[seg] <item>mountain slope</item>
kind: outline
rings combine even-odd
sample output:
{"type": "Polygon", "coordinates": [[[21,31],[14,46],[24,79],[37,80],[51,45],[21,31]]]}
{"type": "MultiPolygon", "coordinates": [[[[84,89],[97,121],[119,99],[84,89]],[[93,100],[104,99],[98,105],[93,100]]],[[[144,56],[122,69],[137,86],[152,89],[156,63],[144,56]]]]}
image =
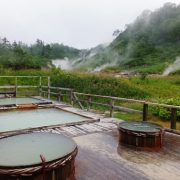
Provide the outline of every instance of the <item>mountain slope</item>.
{"type": "Polygon", "coordinates": [[[176,57],[180,55],[180,7],[170,3],[167,3],[161,8],[153,12],[148,11],[144,11],[136,20],[133,24],[127,26],[126,30],[119,35],[111,44],[112,49],[116,50],[122,55],[127,56],[123,64],[126,68],[146,67],[150,66],[161,65],[165,67],[168,63],[172,63],[176,58],[176,57]]]}
{"type": "MultiPolygon", "coordinates": [[[[131,70],[141,72],[146,72],[155,73],[163,71],[170,64],[175,61],[176,57],[180,56],[180,5],[170,3],[166,3],[162,8],[160,8],[153,12],[147,10],[142,13],[132,24],[127,25],[125,30],[119,34],[115,40],[107,47],[103,48],[92,56],[87,55],[81,59],[80,64],[76,63],[76,68],[79,67],[87,69],[100,69],[109,67],[113,67],[117,70],[131,70]]],[[[91,52],[88,53],[91,54],[91,52]]]]}

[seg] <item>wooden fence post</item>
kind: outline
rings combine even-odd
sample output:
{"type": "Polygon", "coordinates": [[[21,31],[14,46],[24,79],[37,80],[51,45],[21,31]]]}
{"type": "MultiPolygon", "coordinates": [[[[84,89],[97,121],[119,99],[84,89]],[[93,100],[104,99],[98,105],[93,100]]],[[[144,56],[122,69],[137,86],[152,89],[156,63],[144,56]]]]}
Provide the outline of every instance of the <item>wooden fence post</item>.
{"type": "Polygon", "coordinates": [[[144,103],[143,106],[143,121],[147,121],[148,111],[148,104],[144,103]]]}
{"type": "Polygon", "coordinates": [[[176,125],[177,113],[177,109],[175,108],[171,108],[171,129],[176,129],[176,125]]]}
{"type": "Polygon", "coordinates": [[[15,77],[15,97],[17,97],[18,87],[17,77],[15,77]]]}
{"type": "Polygon", "coordinates": [[[39,80],[39,95],[41,98],[42,94],[42,79],[40,75],[39,80]]]}
{"type": "Polygon", "coordinates": [[[91,105],[92,97],[90,96],[88,96],[87,105],[87,111],[90,111],[91,107],[91,105]]]}
{"type": "Polygon", "coordinates": [[[61,99],[61,91],[62,90],[58,89],[58,100],[60,103],[61,99]]]}
{"type": "Polygon", "coordinates": [[[50,76],[48,76],[48,99],[50,99],[50,76]]]}
{"type": "Polygon", "coordinates": [[[74,104],[73,91],[71,88],[70,93],[70,103],[73,107],[74,104]]]}
{"type": "Polygon", "coordinates": [[[110,104],[110,117],[113,117],[114,109],[114,99],[111,99],[110,104]]]}

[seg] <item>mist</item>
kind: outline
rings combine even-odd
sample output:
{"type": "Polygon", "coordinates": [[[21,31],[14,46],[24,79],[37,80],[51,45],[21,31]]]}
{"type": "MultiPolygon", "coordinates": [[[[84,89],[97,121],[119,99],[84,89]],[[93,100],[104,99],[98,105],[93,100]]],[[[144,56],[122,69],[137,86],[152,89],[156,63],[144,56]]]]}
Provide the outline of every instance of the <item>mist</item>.
{"type": "Polygon", "coordinates": [[[72,70],[73,68],[72,61],[67,58],[63,59],[56,59],[52,60],[52,64],[57,68],[59,68],[63,70],[72,70]]]}
{"type": "Polygon", "coordinates": [[[109,67],[113,67],[117,65],[117,61],[113,61],[112,63],[107,63],[97,67],[95,69],[94,68],[92,72],[98,72],[103,70],[109,67]]]}
{"type": "Polygon", "coordinates": [[[180,57],[177,57],[174,63],[168,66],[168,69],[167,67],[163,73],[163,76],[166,76],[170,74],[179,70],[180,70],[180,57]]]}

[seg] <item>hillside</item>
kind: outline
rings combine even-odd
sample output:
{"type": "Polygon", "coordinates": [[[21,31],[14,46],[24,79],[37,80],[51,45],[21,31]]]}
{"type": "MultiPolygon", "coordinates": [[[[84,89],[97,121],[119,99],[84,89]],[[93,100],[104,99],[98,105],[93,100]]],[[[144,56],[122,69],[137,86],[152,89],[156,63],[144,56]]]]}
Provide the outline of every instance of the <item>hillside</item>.
{"type": "Polygon", "coordinates": [[[29,45],[26,44],[21,42],[15,42],[11,43],[7,38],[0,38],[0,66],[1,66],[5,68],[20,69],[28,69],[32,68],[37,69],[44,68],[48,68],[52,67],[51,60],[52,59],[62,59],[66,57],[69,58],[76,58],[79,56],[80,50],[60,44],[56,43],[50,44],[46,44],[42,41],[38,39],[37,40],[35,44],[29,45]]]}
{"type": "Polygon", "coordinates": [[[124,67],[129,68],[138,68],[140,67],[144,69],[146,68],[150,69],[150,67],[158,71],[163,69],[175,60],[177,56],[180,56],[180,7],[170,3],[167,3],[161,8],[153,12],[148,11],[144,11],[136,20],[133,24],[128,25],[125,31],[120,34],[111,44],[112,49],[117,50],[119,54],[126,57],[123,63],[124,67]]]}
{"type": "MultiPolygon", "coordinates": [[[[82,58],[77,62],[75,67],[80,69],[99,70],[106,69],[109,67],[110,70],[120,71],[125,70],[139,72],[143,72],[156,73],[163,72],[165,68],[166,68],[175,61],[178,56],[180,56],[180,5],[176,5],[171,3],[166,3],[163,7],[158,9],[153,12],[147,10],[142,13],[132,24],[127,25],[124,31],[122,31],[108,47],[103,47],[94,54],[92,53],[95,49],[91,49],[87,55],[82,58]]],[[[178,59],[178,65],[180,70],[180,63],[178,59]]],[[[175,70],[178,70],[177,66],[175,70]]],[[[97,49],[100,47],[98,45],[97,49]]]]}
{"type": "Polygon", "coordinates": [[[118,36],[109,44],[103,45],[99,45],[93,48],[85,50],[79,50],[75,48],[56,43],[45,44],[43,41],[38,39],[34,44],[28,45],[21,42],[15,42],[11,43],[5,38],[0,38],[0,66],[5,68],[20,69],[30,69],[52,68],[52,64],[57,64],[56,66],[70,70],[95,72],[97,71],[114,72],[118,73],[122,72],[131,73],[164,73],[166,75],[172,72],[180,72],[180,5],[170,3],[166,3],[164,6],[152,12],[146,9],[140,16],[139,15],[133,23],[127,25],[124,31],[117,30],[115,34],[118,36]],[[56,61],[50,61],[58,59],[56,61]]]}

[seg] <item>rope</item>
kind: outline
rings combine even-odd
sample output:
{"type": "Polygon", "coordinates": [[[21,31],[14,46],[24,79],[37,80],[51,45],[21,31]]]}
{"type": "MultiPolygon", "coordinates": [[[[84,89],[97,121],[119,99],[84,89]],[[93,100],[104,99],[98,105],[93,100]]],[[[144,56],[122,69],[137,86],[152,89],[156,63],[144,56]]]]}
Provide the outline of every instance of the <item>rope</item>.
{"type": "Polygon", "coordinates": [[[49,163],[47,162],[46,161],[43,155],[40,155],[41,161],[42,159],[42,164],[35,167],[19,168],[12,169],[8,168],[5,167],[5,168],[0,167],[0,177],[1,175],[16,176],[28,176],[33,175],[33,174],[38,172],[41,171],[43,172],[43,179],[45,176],[45,171],[49,171],[58,167],[64,166],[64,165],[72,160],[76,156],[78,149],[77,151],[77,147],[71,154],[54,162],[49,163]]]}

